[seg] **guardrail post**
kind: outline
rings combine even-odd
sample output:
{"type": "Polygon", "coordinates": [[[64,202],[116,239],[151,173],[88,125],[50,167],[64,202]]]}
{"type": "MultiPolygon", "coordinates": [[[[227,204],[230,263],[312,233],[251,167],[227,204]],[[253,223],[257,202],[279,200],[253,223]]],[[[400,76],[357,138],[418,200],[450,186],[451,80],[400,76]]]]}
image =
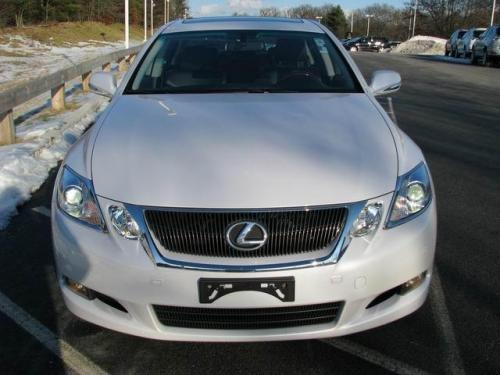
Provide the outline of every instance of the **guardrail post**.
{"type": "Polygon", "coordinates": [[[110,72],[111,70],[111,63],[108,62],[108,63],[103,64],[102,66],[102,70],[105,72],[110,72]]]}
{"type": "Polygon", "coordinates": [[[133,55],[129,55],[128,60],[131,65],[134,61],[136,56],[136,55],[137,54],[131,54],[133,55]]]}
{"type": "Polygon", "coordinates": [[[6,145],[15,143],[15,131],[13,118],[13,114],[12,110],[10,110],[0,115],[0,145],[6,145]]]}
{"type": "Polygon", "coordinates": [[[51,99],[52,109],[56,111],[64,110],[65,106],[65,88],[64,84],[63,84],[51,89],[51,99]]]}
{"type": "Polygon", "coordinates": [[[90,90],[90,85],[89,87],[91,72],[87,72],[82,74],[82,88],[83,92],[89,92],[90,90]]]}
{"type": "Polygon", "coordinates": [[[125,72],[127,69],[127,57],[123,57],[117,60],[118,64],[119,64],[118,69],[121,72],[125,72]]]}

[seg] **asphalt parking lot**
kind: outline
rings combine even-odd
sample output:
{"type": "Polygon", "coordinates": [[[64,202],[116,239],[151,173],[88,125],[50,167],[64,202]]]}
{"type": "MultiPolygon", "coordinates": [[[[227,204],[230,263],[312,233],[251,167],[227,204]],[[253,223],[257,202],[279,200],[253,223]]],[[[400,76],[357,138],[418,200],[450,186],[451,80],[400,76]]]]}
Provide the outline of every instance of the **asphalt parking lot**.
{"type": "Polygon", "coordinates": [[[436,187],[439,216],[436,274],[428,301],[418,312],[395,323],[366,332],[338,339],[291,342],[239,344],[208,344],[161,342],[132,337],[100,328],[79,320],[66,310],[55,282],[51,244],[50,221],[47,215],[55,172],[12,221],[6,230],[0,233],[0,372],[4,374],[25,373],[102,373],[229,374],[360,374],[368,373],[431,374],[500,374],[500,214],[500,69],[476,67],[415,57],[357,52],[354,57],[366,76],[376,69],[395,69],[403,76],[403,87],[393,100],[399,124],[422,148],[430,165],[436,187]]]}

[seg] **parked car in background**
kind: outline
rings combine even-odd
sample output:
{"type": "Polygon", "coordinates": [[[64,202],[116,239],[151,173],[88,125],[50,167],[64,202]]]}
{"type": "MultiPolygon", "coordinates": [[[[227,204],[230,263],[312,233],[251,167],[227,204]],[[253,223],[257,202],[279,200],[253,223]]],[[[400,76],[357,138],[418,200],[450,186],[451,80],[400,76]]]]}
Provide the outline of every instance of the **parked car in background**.
{"type": "Polygon", "coordinates": [[[454,57],[457,57],[457,46],[458,40],[462,38],[467,31],[467,29],[456,29],[451,35],[445,46],[445,55],[448,56],[450,55],[454,57]]]}
{"type": "Polygon", "coordinates": [[[356,37],[349,39],[342,42],[343,45],[345,49],[346,49],[349,51],[358,51],[358,47],[363,39],[365,38],[363,37],[356,37]]]}
{"type": "Polygon", "coordinates": [[[371,36],[366,37],[360,37],[354,38],[344,43],[345,48],[350,51],[372,51],[379,52],[389,47],[389,41],[386,37],[371,36]]]}
{"type": "Polygon", "coordinates": [[[474,44],[472,49],[471,60],[472,64],[480,63],[481,65],[485,65],[498,64],[500,61],[500,26],[496,25],[488,28],[474,44]]]}
{"type": "Polygon", "coordinates": [[[475,42],[486,30],[486,28],[471,28],[464,34],[462,38],[458,40],[457,45],[457,53],[459,57],[469,57],[471,53],[473,46],[475,42]]]}

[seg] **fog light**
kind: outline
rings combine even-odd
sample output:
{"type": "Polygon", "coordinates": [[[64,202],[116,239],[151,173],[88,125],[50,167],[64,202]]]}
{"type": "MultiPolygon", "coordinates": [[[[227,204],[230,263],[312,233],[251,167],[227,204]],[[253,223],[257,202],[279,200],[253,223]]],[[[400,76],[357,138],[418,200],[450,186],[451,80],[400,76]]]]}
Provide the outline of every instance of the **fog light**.
{"type": "Polygon", "coordinates": [[[426,277],[427,273],[427,271],[422,272],[420,275],[409,280],[400,286],[398,293],[398,294],[403,295],[407,294],[408,293],[413,290],[417,289],[420,285],[422,285],[426,277]]]}
{"type": "Polygon", "coordinates": [[[94,291],[86,287],[82,284],[72,280],[67,277],[63,277],[66,285],[71,291],[80,296],[89,300],[91,300],[95,299],[95,295],[94,291]]]}

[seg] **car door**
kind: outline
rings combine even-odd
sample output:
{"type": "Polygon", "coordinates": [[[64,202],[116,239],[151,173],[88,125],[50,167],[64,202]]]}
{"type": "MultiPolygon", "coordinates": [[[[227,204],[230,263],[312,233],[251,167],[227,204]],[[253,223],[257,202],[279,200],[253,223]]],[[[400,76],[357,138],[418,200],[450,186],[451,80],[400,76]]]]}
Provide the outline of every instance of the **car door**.
{"type": "Polygon", "coordinates": [[[494,28],[493,26],[489,37],[487,41],[487,48],[489,51],[493,49],[493,45],[498,35],[498,30],[500,30],[500,28],[495,26],[494,28]]]}
{"type": "Polygon", "coordinates": [[[473,30],[470,30],[466,32],[460,40],[459,38],[457,45],[457,49],[460,54],[465,54],[466,52],[466,46],[469,42],[473,33],[473,30]]]}
{"type": "Polygon", "coordinates": [[[474,54],[478,57],[482,57],[484,49],[485,44],[485,40],[486,40],[491,30],[491,28],[488,28],[481,36],[476,42],[474,45],[474,54]]]}

